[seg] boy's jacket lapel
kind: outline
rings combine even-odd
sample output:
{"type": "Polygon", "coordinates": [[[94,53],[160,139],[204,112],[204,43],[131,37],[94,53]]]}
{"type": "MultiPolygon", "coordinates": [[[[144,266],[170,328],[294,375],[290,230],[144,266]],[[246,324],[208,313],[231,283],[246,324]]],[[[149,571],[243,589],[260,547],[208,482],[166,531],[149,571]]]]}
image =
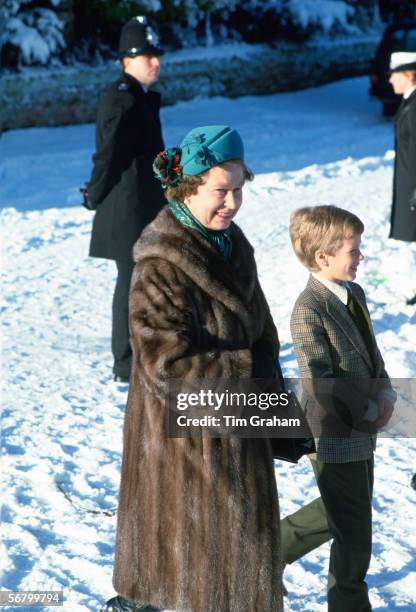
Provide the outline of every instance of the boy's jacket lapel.
{"type": "MultiPolygon", "coordinates": [[[[319,294],[319,299],[324,301],[327,312],[341,329],[344,334],[367,363],[370,369],[373,370],[374,366],[373,360],[369,354],[365,343],[361,335],[348,312],[346,306],[325,286],[311,276],[308,284],[314,293],[319,294]]],[[[365,308],[363,308],[370,330],[372,329],[371,323],[368,318],[365,308]]]]}

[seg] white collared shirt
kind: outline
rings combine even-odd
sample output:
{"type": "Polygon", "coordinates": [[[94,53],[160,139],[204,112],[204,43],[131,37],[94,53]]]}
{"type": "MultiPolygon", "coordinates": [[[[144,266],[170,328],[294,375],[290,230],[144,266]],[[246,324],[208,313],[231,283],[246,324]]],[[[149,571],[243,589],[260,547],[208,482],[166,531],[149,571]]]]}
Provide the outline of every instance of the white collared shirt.
{"type": "Polygon", "coordinates": [[[341,283],[337,283],[329,280],[323,277],[316,272],[312,272],[312,276],[321,283],[328,289],[347,307],[348,301],[348,291],[349,285],[345,282],[341,283]]]}
{"type": "Polygon", "coordinates": [[[405,92],[404,91],[403,97],[404,99],[408,99],[412,93],[416,90],[416,84],[412,86],[405,92]]]}

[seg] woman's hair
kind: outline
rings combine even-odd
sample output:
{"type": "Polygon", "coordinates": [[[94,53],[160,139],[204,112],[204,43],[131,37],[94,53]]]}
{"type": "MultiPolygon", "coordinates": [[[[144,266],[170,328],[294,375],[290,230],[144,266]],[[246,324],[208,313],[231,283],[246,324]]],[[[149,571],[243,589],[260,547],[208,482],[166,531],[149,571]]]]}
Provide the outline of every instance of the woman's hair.
{"type": "MultiPolygon", "coordinates": [[[[177,184],[171,184],[167,183],[165,190],[165,196],[168,201],[171,200],[178,202],[184,202],[185,199],[197,192],[199,186],[205,183],[207,174],[209,169],[201,173],[193,176],[184,174],[178,181],[173,181],[177,184]]],[[[240,164],[244,173],[244,181],[251,181],[255,177],[251,171],[242,160],[230,160],[217,165],[221,167],[226,167],[230,164],[240,164]]],[[[156,171],[158,170],[158,158],[156,158],[154,166],[156,171]]]]}
{"type": "Polygon", "coordinates": [[[361,235],[364,231],[364,225],[358,217],[350,212],[332,205],[326,206],[304,207],[295,211],[290,218],[289,232],[294,252],[302,263],[311,271],[319,271],[315,258],[316,251],[322,251],[329,255],[333,255],[341,248],[343,241],[357,235],[361,235]]]}

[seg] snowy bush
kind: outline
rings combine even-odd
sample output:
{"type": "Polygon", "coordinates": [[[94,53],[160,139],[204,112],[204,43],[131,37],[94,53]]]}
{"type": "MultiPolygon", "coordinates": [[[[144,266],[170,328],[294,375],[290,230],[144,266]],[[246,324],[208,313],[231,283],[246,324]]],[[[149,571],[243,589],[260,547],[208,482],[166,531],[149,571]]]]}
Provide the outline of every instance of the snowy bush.
{"type": "Polygon", "coordinates": [[[203,42],[208,46],[212,46],[216,40],[221,40],[228,37],[229,33],[228,29],[225,25],[232,13],[239,4],[238,0],[170,0],[172,13],[175,17],[174,22],[169,23],[172,31],[176,36],[176,40],[183,46],[191,46],[203,42]]]}
{"type": "Polygon", "coordinates": [[[317,28],[327,33],[331,31],[335,26],[347,31],[351,28],[348,22],[348,18],[352,17],[355,12],[353,7],[340,0],[288,0],[286,4],[287,9],[294,23],[298,24],[302,30],[317,28]]]}
{"type": "MultiPolygon", "coordinates": [[[[62,32],[63,24],[51,8],[44,8],[29,0],[5,0],[3,5],[1,18],[2,26],[0,40],[0,46],[2,50],[9,48],[10,56],[10,48],[15,50],[16,64],[24,64],[29,65],[40,64],[44,65],[49,63],[66,45],[62,32]]],[[[59,4],[60,0],[50,0],[51,7],[55,7],[59,4]]]]}
{"type": "Polygon", "coordinates": [[[288,25],[304,33],[309,33],[318,30],[328,33],[335,28],[339,30],[349,31],[351,27],[348,21],[354,16],[355,10],[350,4],[341,0],[249,0],[249,3],[258,10],[271,14],[274,13],[279,16],[283,26],[288,25]]]}
{"type": "Polygon", "coordinates": [[[245,41],[252,42],[271,41],[279,39],[284,39],[294,41],[303,41],[316,33],[335,34],[342,32],[350,33],[357,32],[357,27],[351,23],[356,17],[356,7],[348,3],[356,0],[246,0],[237,6],[228,23],[230,29],[235,28],[245,41]]]}
{"type": "Polygon", "coordinates": [[[0,47],[3,64],[13,67],[23,65],[49,65],[58,59],[68,62],[74,61],[99,62],[114,57],[122,25],[133,16],[140,14],[147,15],[159,31],[163,46],[168,50],[204,44],[208,46],[231,40],[241,40],[253,43],[283,39],[297,42],[305,40],[317,33],[334,35],[342,32],[351,33],[357,31],[357,23],[369,21],[361,17],[372,14],[372,0],[146,0],[0,0],[0,47]],[[65,41],[62,17],[65,22],[65,41]]]}
{"type": "Polygon", "coordinates": [[[141,14],[156,14],[163,9],[161,0],[89,0],[88,3],[83,0],[77,0],[80,6],[84,4],[85,13],[94,14],[98,16],[102,15],[111,20],[123,22],[127,20],[134,15],[141,14]]]}

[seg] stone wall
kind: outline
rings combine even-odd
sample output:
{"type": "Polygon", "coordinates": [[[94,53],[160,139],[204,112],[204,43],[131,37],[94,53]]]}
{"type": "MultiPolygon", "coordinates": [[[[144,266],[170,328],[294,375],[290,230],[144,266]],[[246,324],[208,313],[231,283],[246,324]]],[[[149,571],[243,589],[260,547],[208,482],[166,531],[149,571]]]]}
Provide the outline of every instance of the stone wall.
{"type": "MultiPolygon", "coordinates": [[[[164,55],[160,84],[164,104],[169,105],[198,96],[222,96],[233,97],[264,94],[300,89],[343,78],[366,74],[378,41],[377,36],[333,42],[298,45],[281,44],[271,45],[239,45],[206,50],[181,51],[164,55]]],[[[23,72],[3,76],[0,81],[0,125],[3,130],[37,126],[54,126],[90,122],[94,121],[98,98],[109,82],[117,77],[119,70],[118,65],[112,62],[100,67],[81,66],[58,69],[27,69],[23,72]]]]}

